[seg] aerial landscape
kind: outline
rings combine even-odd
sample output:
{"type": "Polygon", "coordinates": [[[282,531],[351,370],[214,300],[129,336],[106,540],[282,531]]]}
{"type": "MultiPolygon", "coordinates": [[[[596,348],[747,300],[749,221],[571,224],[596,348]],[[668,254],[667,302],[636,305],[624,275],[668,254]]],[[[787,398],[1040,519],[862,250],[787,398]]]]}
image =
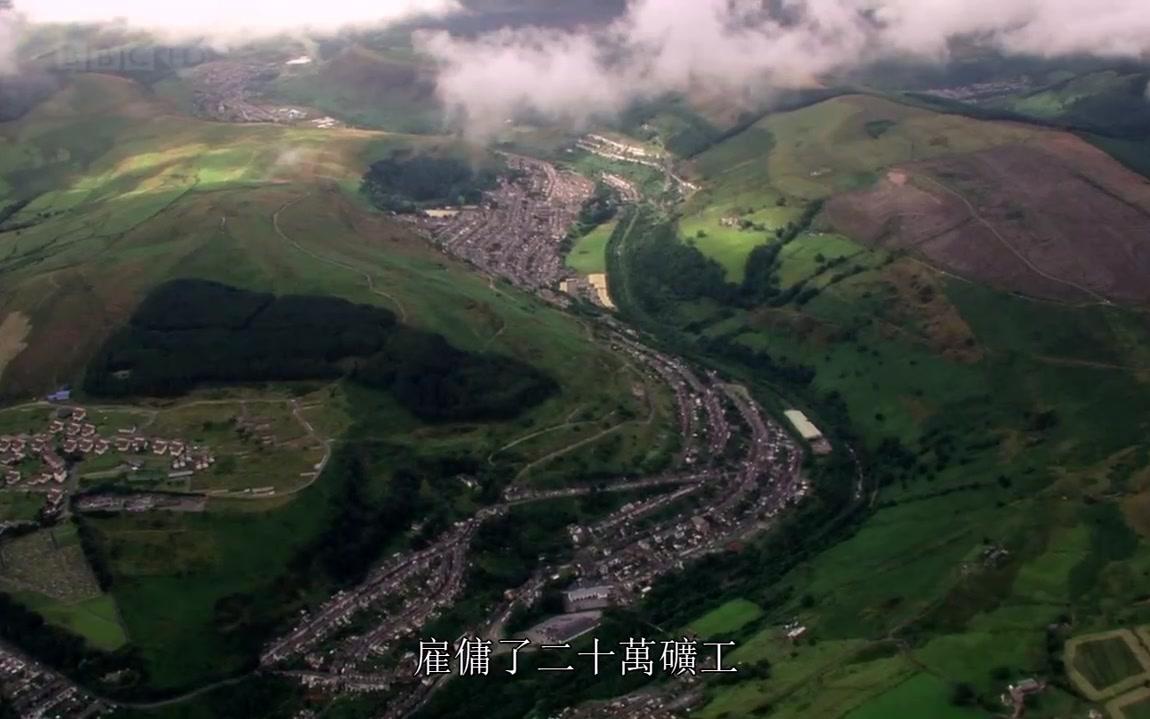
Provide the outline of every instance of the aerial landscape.
{"type": "Polygon", "coordinates": [[[140,0],[0,0],[0,719],[748,719],[1150,719],[1150,7],[1140,0],[363,0],[151,3],[140,0]]]}

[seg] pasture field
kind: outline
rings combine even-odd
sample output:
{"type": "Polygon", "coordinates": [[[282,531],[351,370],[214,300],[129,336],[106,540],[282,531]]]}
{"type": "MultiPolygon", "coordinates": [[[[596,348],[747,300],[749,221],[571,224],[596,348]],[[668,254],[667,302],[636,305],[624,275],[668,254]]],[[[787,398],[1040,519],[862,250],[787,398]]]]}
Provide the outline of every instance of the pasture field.
{"type": "Polygon", "coordinates": [[[747,257],[754,248],[773,240],[777,231],[798,220],[802,212],[802,208],[779,205],[780,196],[769,192],[727,197],[713,202],[700,200],[696,197],[691,204],[702,208],[697,212],[687,214],[680,223],[680,234],[705,255],[717,261],[726,271],[727,279],[735,283],[742,282],[747,257]]]}
{"type": "Polygon", "coordinates": [[[47,622],[67,630],[85,639],[94,648],[110,651],[114,651],[125,645],[128,639],[120,622],[117,608],[112,595],[105,594],[71,603],[67,603],[49,599],[40,594],[19,592],[14,595],[19,601],[42,615],[47,622]]]}
{"type": "Polygon", "coordinates": [[[737,631],[762,616],[763,612],[759,606],[745,599],[735,599],[719,607],[695,621],[688,628],[702,637],[712,637],[737,631]]]}
{"type": "Polygon", "coordinates": [[[1150,690],[1142,689],[1123,696],[1107,705],[1109,712],[1117,719],[1150,719],[1150,690]]]}
{"type": "Polygon", "coordinates": [[[36,406],[22,406],[0,410],[0,434],[8,435],[23,434],[32,434],[43,430],[46,423],[47,413],[44,407],[36,406]]]}
{"type": "Polygon", "coordinates": [[[901,683],[892,690],[845,715],[847,719],[883,719],[894,716],[929,716],[933,719],[972,719],[985,716],[983,711],[975,707],[962,707],[949,704],[951,688],[931,674],[920,673],[901,683]]]}
{"type": "Polygon", "coordinates": [[[1075,667],[1093,686],[1103,689],[1145,672],[1145,668],[1141,664],[1130,647],[1125,638],[1112,638],[1084,642],[1078,646],[1075,661],[1075,667]]]}
{"type": "Polygon", "coordinates": [[[1143,679],[1150,675],[1150,655],[1131,630],[1118,630],[1113,632],[1077,637],[1066,643],[1066,661],[1071,678],[1083,693],[1092,699],[1099,700],[1117,695],[1141,685],[1143,679]]]}
{"type": "Polygon", "coordinates": [[[0,492],[0,522],[23,521],[30,521],[35,520],[45,500],[43,493],[33,492],[22,492],[9,490],[0,492]]]}
{"type": "Polygon", "coordinates": [[[850,95],[835,98],[795,111],[770,115],[743,133],[707,151],[695,160],[699,171],[717,195],[737,196],[768,186],[770,191],[800,200],[811,200],[872,184],[879,171],[896,164],[952,154],[966,153],[1030,139],[1042,132],[1019,125],[986,122],[922,110],[874,96],[850,95]]]}
{"type": "Polygon", "coordinates": [[[616,226],[616,222],[612,221],[599,226],[576,242],[566,259],[567,266],[581,274],[586,275],[606,272],[606,249],[607,243],[616,226]]]}
{"type": "Polygon", "coordinates": [[[867,253],[864,247],[839,234],[818,232],[804,232],[784,247],[780,253],[782,259],[779,274],[781,288],[788,288],[807,281],[812,286],[825,287],[832,282],[833,276],[839,272],[857,267],[872,267],[885,263],[889,257],[883,252],[867,253]]]}

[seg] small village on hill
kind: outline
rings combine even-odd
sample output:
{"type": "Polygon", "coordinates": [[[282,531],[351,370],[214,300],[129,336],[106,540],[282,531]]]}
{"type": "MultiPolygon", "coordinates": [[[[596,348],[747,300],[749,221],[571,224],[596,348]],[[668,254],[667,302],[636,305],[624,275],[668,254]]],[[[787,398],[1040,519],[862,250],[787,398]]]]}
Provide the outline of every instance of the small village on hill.
{"type": "Polygon", "coordinates": [[[109,457],[120,460],[118,466],[130,472],[158,464],[170,468],[169,477],[188,476],[211,468],[216,461],[211,449],[184,440],[147,435],[136,428],[122,428],[112,431],[102,429],[84,407],[74,406],[46,410],[43,428],[38,432],[0,435],[0,463],[4,468],[0,488],[7,491],[42,492],[47,500],[41,514],[46,519],[59,515],[63,509],[65,499],[77,485],[70,469],[87,459],[109,457]]]}

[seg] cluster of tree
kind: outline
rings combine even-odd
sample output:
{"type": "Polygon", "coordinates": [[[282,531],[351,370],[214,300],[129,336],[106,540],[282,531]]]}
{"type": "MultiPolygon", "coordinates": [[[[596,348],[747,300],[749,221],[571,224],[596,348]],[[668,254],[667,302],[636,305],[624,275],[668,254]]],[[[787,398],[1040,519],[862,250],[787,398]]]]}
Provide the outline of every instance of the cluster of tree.
{"type": "Polygon", "coordinates": [[[628,254],[626,266],[639,270],[628,275],[628,282],[635,299],[641,302],[647,311],[658,314],[674,302],[687,302],[706,298],[725,304],[733,304],[737,299],[738,288],[727,281],[724,268],[690,244],[681,242],[673,225],[669,223],[651,224],[645,232],[633,232],[624,250],[628,254]]]}
{"type": "MultiPolygon", "coordinates": [[[[728,282],[723,267],[690,244],[680,241],[672,224],[653,222],[643,216],[639,218],[644,227],[632,232],[624,249],[628,255],[624,266],[642,269],[628,275],[628,288],[633,298],[642,304],[645,311],[658,316],[675,302],[709,299],[731,307],[752,308],[763,305],[782,306],[793,303],[801,306],[815,297],[821,290],[802,281],[785,289],[780,288],[779,272],[781,250],[788,244],[810,228],[822,207],[822,202],[812,202],[797,220],[776,231],[774,241],[755,247],[748,258],[743,281],[738,285],[728,282]]],[[[819,272],[828,271],[832,265],[825,262],[819,272]]],[[[617,237],[611,243],[618,245],[617,237]]]]}
{"type": "Polygon", "coordinates": [[[618,127],[622,132],[649,141],[662,140],[666,149],[679,157],[691,157],[712,146],[722,131],[692,109],[689,102],[683,97],[671,95],[660,97],[650,101],[634,103],[620,115],[618,127]],[[660,119],[658,130],[652,123],[660,119]]]}
{"type": "Polygon", "coordinates": [[[383,501],[372,501],[366,490],[372,458],[364,455],[365,449],[360,445],[340,450],[331,460],[336,463],[333,471],[342,477],[341,489],[335,500],[335,516],[339,517],[313,545],[314,557],[324,572],[340,586],[349,586],[362,581],[372,563],[382,555],[385,546],[399,537],[417,517],[421,517],[429,507],[420,494],[421,480],[416,473],[406,468],[399,469],[392,474],[383,501]]]}
{"type": "Polygon", "coordinates": [[[407,408],[421,418],[431,421],[462,421],[510,418],[550,397],[559,389],[554,380],[530,366],[502,356],[472,354],[454,348],[441,336],[400,327],[390,335],[384,346],[352,372],[352,379],[367,386],[388,390],[407,408]]]}
{"type": "Polygon", "coordinates": [[[324,596],[362,582],[370,568],[417,522],[423,522],[425,532],[441,531],[450,521],[433,522],[428,519],[436,510],[435,502],[451,502],[451,495],[446,489],[425,497],[421,492],[424,477],[451,477],[436,466],[424,466],[405,449],[388,445],[350,441],[341,445],[333,454],[325,470],[324,481],[332,490],[316,510],[328,518],[324,530],[297,548],[284,572],[258,589],[221,598],[214,607],[212,628],[233,654],[248,657],[253,667],[264,643],[291,624],[308,597],[324,596]],[[386,466],[389,476],[386,484],[376,481],[386,466]]]}
{"type": "Polygon", "coordinates": [[[77,513],[75,520],[79,542],[81,547],[97,581],[101,591],[107,592],[111,589],[113,582],[113,574],[108,557],[100,550],[96,533],[90,523],[77,513]]]}
{"type": "Polygon", "coordinates": [[[495,186],[499,174],[491,168],[477,168],[470,163],[455,157],[400,152],[372,164],[362,179],[361,192],[379,209],[401,213],[412,213],[423,207],[437,205],[464,205],[479,203],[484,191],[495,186]]]}
{"type": "MultiPolygon", "coordinates": [[[[29,204],[30,200],[19,200],[0,207],[0,227],[2,227],[7,221],[18,213],[29,204]]],[[[21,229],[14,227],[4,228],[4,231],[10,231],[14,229],[21,229]]]]}
{"type": "Polygon", "coordinates": [[[575,237],[585,235],[598,226],[614,218],[618,212],[618,200],[616,191],[605,183],[599,181],[592,196],[585,201],[578,217],[577,224],[572,233],[575,237]]]}
{"type": "Polygon", "coordinates": [[[703,352],[728,360],[733,360],[754,371],[756,375],[769,382],[805,387],[812,383],[817,372],[811,367],[774,358],[767,352],[754,349],[727,336],[721,335],[713,337],[704,336],[699,339],[698,346],[703,352]]]}
{"type": "Polygon", "coordinates": [[[558,388],[553,380],[529,365],[502,356],[473,354],[456,349],[440,336],[399,325],[394,315],[383,308],[354,304],[338,298],[313,296],[277,296],[243,290],[203,280],[175,280],[159,287],[146,298],[126,328],[112,336],[92,361],[85,378],[84,390],[97,396],[177,396],[205,384],[350,378],[364,385],[391,392],[411,413],[430,421],[474,420],[511,417],[549,396],[558,388]]]}
{"type": "Polygon", "coordinates": [[[807,206],[799,218],[776,231],[775,241],[755,247],[748,258],[743,282],[739,288],[739,303],[748,308],[764,304],[772,306],[783,306],[793,302],[802,305],[817,295],[819,290],[800,282],[785,290],[780,289],[779,273],[781,252],[784,247],[810,228],[822,208],[822,201],[816,201],[807,206]]]}
{"type": "Polygon", "coordinates": [[[897,122],[887,119],[870,120],[864,124],[864,128],[867,134],[873,139],[877,139],[881,137],[896,126],[897,122]]]}

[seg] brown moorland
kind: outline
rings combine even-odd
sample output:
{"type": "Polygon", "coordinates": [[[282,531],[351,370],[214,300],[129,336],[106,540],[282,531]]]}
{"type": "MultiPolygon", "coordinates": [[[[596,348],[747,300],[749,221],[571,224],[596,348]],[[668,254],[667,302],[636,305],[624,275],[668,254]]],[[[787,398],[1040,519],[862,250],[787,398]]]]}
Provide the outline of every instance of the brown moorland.
{"type": "Polygon", "coordinates": [[[1150,298],[1150,181],[1130,171],[1099,150],[1068,134],[1044,133],[1039,139],[972,153],[899,165],[871,188],[837,195],[827,203],[827,216],[838,229],[868,244],[912,250],[940,268],[967,278],[1039,298],[1071,302],[1114,302],[1146,304],[1150,298]]]}

